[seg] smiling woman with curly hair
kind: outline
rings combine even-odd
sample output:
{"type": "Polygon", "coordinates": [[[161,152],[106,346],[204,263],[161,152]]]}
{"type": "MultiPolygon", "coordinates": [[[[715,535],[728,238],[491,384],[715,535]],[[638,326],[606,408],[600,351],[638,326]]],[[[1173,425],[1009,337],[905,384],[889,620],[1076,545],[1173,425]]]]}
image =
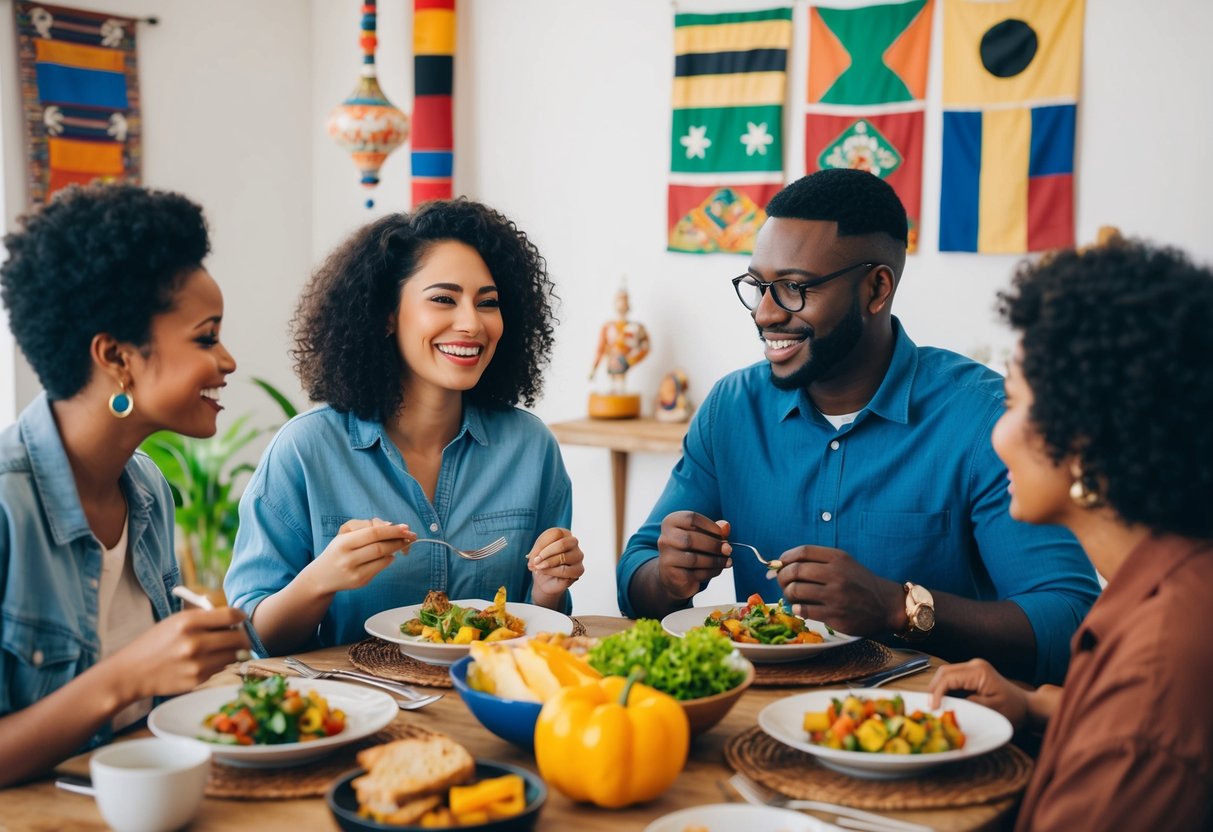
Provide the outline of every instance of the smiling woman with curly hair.
{"type": "Polygon", "coordinates": [[[555,439],[538,419],[514,405],[535,403],[552,345],[552,287],[543,258],[528,237],[503,215],[479,203],[462,199],[428,203],[413,213],[389,215],[357,231],[325,260],[304,292],[295,319],[297,372],[311,398],[326,404],[289,422],[269,446],[241,501],[241,521],[225,589],[231,602],[252,614],[266,652],[279,653],[312,645],[345,643],[359,638],[366,618],[385,609],[420,602],[429,590],[444,590],[453,597],[490,598],[504,585],[511,599],[567,609],[569,587],[584,572],[582,551],[569,530],[572,490],[555,439]],[[502,536],[508,543],[502,554],[475,563],[459,559],[444,545],[417,540],[418,534],[464,550],[477,549],[502,536]]]}
{"type": "Polygon", "coordinates": [[[994,448],[1009,467],[1012,516],[1031,523],[1064,525],[1073,532],[1108,585],[1075,635],[1064,689],[1048,686],[1029,692],[1007,682],[981,661],[942,668],[932,683],[932,691],[967,690],[979,701],[1005,713],[1017,727],[1047,727],[1042,752],[1020,811],[1017,830],[1213,828],[1213,713],[1206,705],[1213,664],[1207,630],[1209,604],[1213,599],[1213,271],[1195,265],[1179,251],[1116,239],[1084,252],[1063,252],[1022,268],[1001,304],[1004,316],[1022,336],[1006,382],[1006,413],[993,431],[994,448]]]}

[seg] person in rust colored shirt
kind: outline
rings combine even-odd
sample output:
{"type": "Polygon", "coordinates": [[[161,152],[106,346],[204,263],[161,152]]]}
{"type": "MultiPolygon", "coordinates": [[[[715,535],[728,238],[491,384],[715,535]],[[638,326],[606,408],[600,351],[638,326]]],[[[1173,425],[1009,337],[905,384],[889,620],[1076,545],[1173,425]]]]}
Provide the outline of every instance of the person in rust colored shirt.
{"type": "Polygon", "coordinates": [[[1009,469],[1012,517],[1029,522],[1069,527],[1108,584],[1073,638],[1071,661],[1063,688],[1048,686],[1028,691],[1002,678],[985,661],[943,666],[930,684],[934,705],[948,691],[968,691],[972,699],[1004,713],[1018,729],[1046,727],[1042,750],[1019,812],[1016,830],[1213,829],[1213,709],[1208,706],[1213,663],[1207,623],[1213,586],[1213,274],[1176,251],[1117,239],[1084,252],[1066,251],[1021,268],[1011,293],[1002,296],[1002,313],[1022,337],[1006,381],[1006,412],[993,430],[993,445],[1009,469]]]}

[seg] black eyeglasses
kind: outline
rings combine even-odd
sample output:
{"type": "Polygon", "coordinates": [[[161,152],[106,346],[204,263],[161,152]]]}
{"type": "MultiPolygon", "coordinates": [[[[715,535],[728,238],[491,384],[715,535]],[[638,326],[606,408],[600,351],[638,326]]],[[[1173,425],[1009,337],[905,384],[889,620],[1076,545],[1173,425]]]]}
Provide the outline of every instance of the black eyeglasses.
{"type": "Polygon", "coordinates": [[[767,289],[773,289],[773,297],[777,305],[786,311],[794,313],[803,310],[805,303],[805,292],[861,267],[870,269],[882,264],[871,262],[860,262],[820,277],[801,282],[785,279],[768,282],[760,280],[747,273],[732,279],[732,283],[739,299],[746,308],[752,311],[757,309],[767,289]]]}

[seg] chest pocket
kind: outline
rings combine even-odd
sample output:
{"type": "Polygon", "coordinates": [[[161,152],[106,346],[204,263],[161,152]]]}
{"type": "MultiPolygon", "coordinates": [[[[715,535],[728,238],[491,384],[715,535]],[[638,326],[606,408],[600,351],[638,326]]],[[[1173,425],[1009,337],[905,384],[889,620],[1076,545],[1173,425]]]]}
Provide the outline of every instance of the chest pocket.
{"type": "Polygon", "coordinates": [[[25,707],[59,689],[81,673],[91,661],[91,655],[77,637],[58,626],[44,622],[21,621],[5,617],[3,621],[0,648],[4,651],[3,663],[10,706],[14,710],[25,707]]]}
{"type": "Polygon", "coordinates": [[[507,546],[498,555],[474,562],[462,562],[461,566],[470,568],[477,597],[491,600],[498,587],[507,585],[510,601],[522,601],[525,589],[530,583],[530,577],[525,565],[525,557],[533,545],[536,535],[537,512],[533,509],[520,508],[472,515],[473,530],[479,539],[476,545],[484,545],[494,538],[502,536],[507,539],[507,546]]]}
{"type": "Polygon", "coordinates": [[[917,581],[925,581],[931,578],[940,564],[950,528],[950,512],[945,510],[938,512],[861,512],[859,533],[860,545],[859,558],[870,568],[887,578],[900,581],[911,575],[917,581]]]}
{"type": "Polygon", "coordinates": [[[513,509],[475,515],[473,517],[473,525],[477,534],[495,534],[511,530],[532,530],[536,522],[537,512],[533,509],[513,509]]]}
{"type": "Polygon", "coordinates": [[[323,515],[320,517],[322,534],[327,539],[335,537],[343,525],[352,518],[342,515],[323,515]]]}

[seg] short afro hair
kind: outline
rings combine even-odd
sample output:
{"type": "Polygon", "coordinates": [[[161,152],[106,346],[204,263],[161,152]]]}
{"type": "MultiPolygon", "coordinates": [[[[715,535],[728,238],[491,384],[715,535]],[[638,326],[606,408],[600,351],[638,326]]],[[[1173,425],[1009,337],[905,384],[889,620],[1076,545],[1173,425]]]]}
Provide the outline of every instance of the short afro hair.
{"type": "Polygon", "coordinates": [[[182,195],[124,184],[95,184],[68,187],[42,208],[21,218],[22,229],[3,237],[10,257],[0,268],[0,294],[7,309],[14,337],[52,400],[70,399],[88,384],[92,371],[90,348],[93,337],[101,332],[144,348],[149,342],[152,318],[171,309],[174,296],[186,276],[198,269],[211,248],[202,208],[182,195]]]}
{"type": "Polygon", "coordinates": [[[1213,538],[1213,315],[1213,271],[1194,265],[1182,252],[1139,242],[1114,241],[1082,252],[1067,250],[1019,267],[1010,293],[1000,293],[1000,313],[1022,336],[1022,371],[1035,399],[1029,417],[1056,463],[1075,453],[1083,469],[1083,482],[1128,524],[1142,524],[1154,530],[1202,538],[1213,538]]]}
{"type": "Polygon", "coordinates": [[[880,233],[886,234],[904,248],[908,243],[908,222],[905,208],[893,188],[881,178],[865,171],[839,168],[821,170],[792,182],[776,194],[767,205],[766,212],[770,217],[837,222],[839,237],[880,233]]]}
{"type": "Polygon", "coordinates": [[[459,241],[478,251],[498,288],[504,331],[493,358],[475,387],[465,394],[469,402],[488,407],[509,407],[521,402],[533,406],[542,389],[542,369],[548,365],[553,341],[553,289],[545,261],[527,235],[502,214],[482,204],[461,198],[426,203],[414,212],[388,215],[358,230],[327,258],[305,289],[294,318],[295,347],[292,353],[297,373],[310,398],[365,419],[385,421],[396,415],[402,403],[401,379],[406,370],[395,339],[386,337],[388,318],[398,308],[402,285],[420,268],[423,257],[434,244],[444,241],[459,241]]]}

